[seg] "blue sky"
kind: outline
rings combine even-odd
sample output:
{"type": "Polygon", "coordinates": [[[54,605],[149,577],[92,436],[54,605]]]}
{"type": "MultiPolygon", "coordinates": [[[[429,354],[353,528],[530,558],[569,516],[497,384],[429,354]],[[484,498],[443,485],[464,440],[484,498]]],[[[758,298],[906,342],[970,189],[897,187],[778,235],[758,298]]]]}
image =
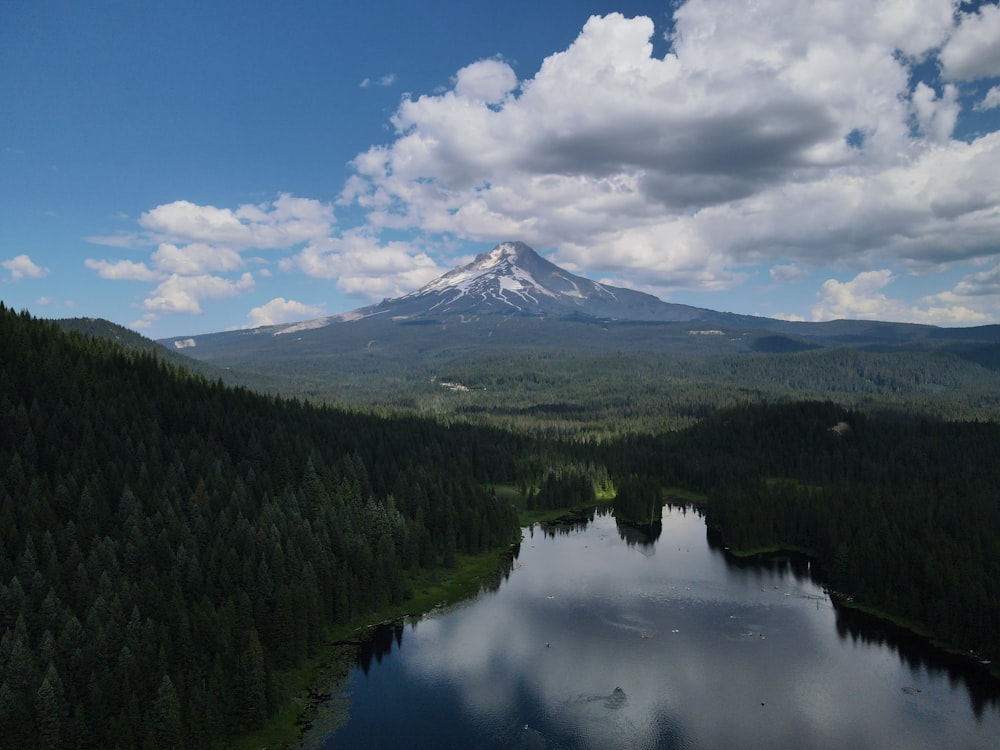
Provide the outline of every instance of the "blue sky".
{"type": "Polygon", "coordinates": [[[843,0],[837,3],[778,0],[428,2],[56,2],[8,0],[0,5],[0,300],[41,317],[102,316],[156,338],[300,320],[337,313],[411,291],[503,240],[522,240],[574,273],[701,307],[803,320],[855,317],[954,325],[1000,324],[1000,9],[996,2],[958,3],[941,0],[843,0]]]}

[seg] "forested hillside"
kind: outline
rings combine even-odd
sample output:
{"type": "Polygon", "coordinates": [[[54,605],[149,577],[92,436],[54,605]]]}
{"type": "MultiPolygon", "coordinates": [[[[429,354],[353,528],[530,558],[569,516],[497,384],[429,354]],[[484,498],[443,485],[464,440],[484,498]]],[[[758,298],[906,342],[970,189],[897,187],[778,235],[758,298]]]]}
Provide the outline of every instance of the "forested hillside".
{"type": "Polygon", "coordinates": [[[517,537],[515,511],[481,488],[486,480],[512,479],[517,437],[460,426],[448,430],[418,418],[391,420],[274,399],[204,380],[138,349],[63,331],[0,306],[0,748],[176,748],[208,745],[214,740],[264,723],[275,707],[272,674],[315,652],[328,626],[406,597],[409,572],[453,564],[456,553],[492,549],[517,537]]]}
{"type": "Polygon", "coordinates": [[[946,643],[996,659],[1000,656],[1000,460],[1000,424],[875,418],[825,402],[746,407],[715,413],[690,430],[653,437],[636,436],[601,450],[618,475],[635,474],[703,492],[708,499],[705,509],[709,525],[720,531],[726,544],[742,551],[776,547],[802,548],[815,554],[824,566],[831,587],[861,603],[927,629],[930,634],[946,643]]]}

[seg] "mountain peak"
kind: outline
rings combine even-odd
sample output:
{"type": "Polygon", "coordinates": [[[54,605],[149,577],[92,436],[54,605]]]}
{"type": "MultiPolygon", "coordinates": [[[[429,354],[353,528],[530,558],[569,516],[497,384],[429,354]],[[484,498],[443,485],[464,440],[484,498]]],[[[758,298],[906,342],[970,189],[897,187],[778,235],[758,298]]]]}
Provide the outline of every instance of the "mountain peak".
{"type": "Polygon", "coordinates": [[[547,291],[534,277],[534,272],[547,265],[554,269],[560,269],[541,258],[532,248],[521,242],[503,242],[488,252],[479,254],[471,263],[456,268],[421,288],[400,299],[418,298],[430,293],[453,294],[456,298],[469,294],[482,298],[503,298],[512,311],[524,311],[521,304],[505,298],[505,292],[520,293],[529,288],[533,288],[546,295],[547,291]]]}
{"type": "Polygon", "coordinates": [[[523,242],[515,241],[510,241],[499,244],[487,253],[483,253],[477,256],[474,262],[475,265],[497,264],[509,259],[515,262],[526,258],[539,257],[535,251],[523,242]]]}
{"type": "Polygon", "coordinates": [[[490,251],[477,255],[473,261],[467,265],[453,270],[473,270],[487,272],[494,270],[501,273],[514,274],[513,266],[524,268],[545,262],[537,252],[523,242],[515,241],[509,241],[498,244],[490,251]]]}
{"type": "Polygon", "coordinates": [[[503,314],[570,316],[648,320],[676,319],[687,320],[694,318],[693,308],[666,303],[651,295],[636,291],[608,286],[573,274],[543,258],[532,248],[520,241],[506,241],[497,245],[490,251],[477,255],[471,263],[455,268],[421,288],[402,297],[386,300],[376,305],[356,311],[355,317],[387,316],[399,319],[448,315],[503,314]]]}

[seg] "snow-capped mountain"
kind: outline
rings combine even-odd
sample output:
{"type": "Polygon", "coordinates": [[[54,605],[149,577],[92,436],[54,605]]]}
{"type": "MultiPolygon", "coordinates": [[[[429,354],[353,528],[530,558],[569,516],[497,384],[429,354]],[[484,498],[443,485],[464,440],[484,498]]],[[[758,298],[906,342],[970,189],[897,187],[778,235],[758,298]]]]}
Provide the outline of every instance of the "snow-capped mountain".
{"type": "MultiPolygon", "coordinates": [[[[572,316],[613,319],[670,321],[709,320],[718,313],[693,307],[667,303],[649,294],[602,284],[573,274],[546,260],[523,242],[503,242],[488,252],[480,254],[469,264],[456,268],[421,288],[404,296],[383,301],[327,320],[353,320],[376,317],[403,319],[432,316],[495,314],[544,315],[561,317],[572,316]]],[[[310,322],[290,327],[302,331],[310,322]]]]}
{"type": "Polygon", "coordinates": [[[609,287],[569,273],[541,257],[531,248],[521,242],[505,242],[480,255],[470,264],[456,268],[415,292],[390,302],[394,306],[419,304],[420,309],[430,313],[448,314],[478,312],[496,312],[541,314],[583,310],[590,305],[616,304],[620,295],[636,294],[644,302],[657,300],[649,296],[609,287]]]}
{"type": "Polygon", "coordinates": [[[915,324],[868,321],[795,322],[723,312],[662,301],[653,295],[594,282],[557,267],[522,242],[505,242],[409,294],[336,315],[291,324],[166,339],[160,342],[193,357],[231,367],[274,371],[283,367],[327,372],[335,364],[331,356],[387,357],[394,362],[413,363],[446,351],[462,350],[467,353],[487,345],[495,350],[547,346],[561,349],[628,348],[645,351],[730,352],[748,351],[778,353],[825,345],[889,349],[935,347],[957,342],[991,346],[991,350],[974,349],[988,366],[996,360],[995,346],[1000,339],[1000,325],[972,329],[939,329],[915,324]]]}

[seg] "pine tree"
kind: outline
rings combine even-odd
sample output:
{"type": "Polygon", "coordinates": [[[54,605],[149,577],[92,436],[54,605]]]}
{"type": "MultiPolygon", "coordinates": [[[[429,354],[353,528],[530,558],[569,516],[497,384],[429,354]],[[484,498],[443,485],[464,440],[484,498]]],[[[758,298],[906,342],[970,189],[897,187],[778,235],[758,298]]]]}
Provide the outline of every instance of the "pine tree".
{"type": "Polygon", "coordinates": [[[46,674],[40,687],[37,692],[35,702],[35,713],[38,747],[47,750],[55,750],[66,746],[66,726],[69,715],[69,707],[65,697],[62,681],[53,663],[50,661],[46,674]]]}
{"type": "Polygon", "coordinates": [[[156,747],[162,750],[180,750],[185,747],[183,727],[181,716],[180,702],[172,680],[169,675],[165,675],[162,679],[150,712],[151,724],[156,742],[156,747]]]}

